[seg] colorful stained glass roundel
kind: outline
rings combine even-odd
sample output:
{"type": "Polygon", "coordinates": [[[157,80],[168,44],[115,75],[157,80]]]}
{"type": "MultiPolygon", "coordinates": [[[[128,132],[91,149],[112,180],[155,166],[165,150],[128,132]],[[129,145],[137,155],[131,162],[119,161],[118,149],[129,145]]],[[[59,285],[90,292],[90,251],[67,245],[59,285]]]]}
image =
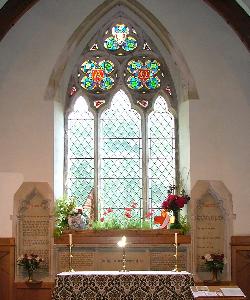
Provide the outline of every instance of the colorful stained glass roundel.
{"type": "Polygon", "coordinates": [[[130,74],[131,74],[127,79],[127,84],[129,88],[135,90],[139,90],[145,87],[147,91],[148,90],[154,90],[160,87],[160,79],[156,74],[159,72],[160,68],[160,64],[157,60],[153,59],[147,59],[144,64],[141,60],[130,60],[127,65],[127,69],[130,74]]]}
{"type": "Polygon", "coordinates": [[[115,82],[114,78],[113,78],[112,74],[114,71],[115,67],[113,62],[109,60],[105,60],[105,59],[98,62],[94,59],[90,59],[85,61],[81,64],[80,70],[82,71],[83,75],[80,79],[80,83],[82,88],[89,91],[93,91],[98,88],[104,91],[112,88],[115,82]]]}
{"type": "Polygon", "coordinates": [[[107,50],[114,51],[115,51],[121,48],[126,52],[130,52],[136,49],[137,47],[137,41],[134,37],[130,36],[129,35],[129,29],[127,25],[123,24],[116,24],[116,25],[112,27],[112,36],[107,37],[104,42],[104,46],[107,50]]]}

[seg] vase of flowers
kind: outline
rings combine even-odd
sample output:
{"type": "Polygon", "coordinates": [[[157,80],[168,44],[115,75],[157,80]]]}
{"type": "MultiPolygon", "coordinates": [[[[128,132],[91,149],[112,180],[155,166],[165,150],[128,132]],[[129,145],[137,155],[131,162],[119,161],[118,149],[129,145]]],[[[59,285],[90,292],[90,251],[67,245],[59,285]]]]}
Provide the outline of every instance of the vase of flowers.
{"type": "Polygon", "coordinates": [[[168,211],[172,211],[173,213],[174,219],[174,223],[170,225],[170,229],[180,229],[181,227],[181,225],[179,221],[180,212],[181,208],[183,208],[185,204],[187,204],[190,199],[191,198],[187,195],[186,195],[184,190],[182,190],[180,194],[176,193],[176,186],[174,185],[169,187],[168,194],[167,198],[163,201],[162,206],[162,208],[168,211]]]}
{"type": "Polygon", "coordinates": [[[29,283],[36,282],[33,278],[33,272],[40,267],[40,263],[44,261],[44,260],[37,255],[33,254],[23,254],[25,255],[21,255],[17,260],[17,264],[21,266],[26,270],[28,274],[28,278],[27,282],[29,283]]]}
{"type": "Polygon", "coordinates": [[[88,227],[89,223],[89,219],[86,213],[84,213],[82,208],[77,208],[77,207],[71,212],[70,213],[68,217],[68,224],[70,229],[76,230],[80,230],[85,229],[88,227]]]}
{"type": "Polygon", "coordinates": [[[211,282],[219,282],[218,276],[220,272],[221,274],[224,268],[225,260],[224,254],[217,254],[211,253],[213,254],[207,254],[204,256],[202,256],[202,258],[205,262],[205,265],[206,269],[212,273],[212,277],[211,282]]]}

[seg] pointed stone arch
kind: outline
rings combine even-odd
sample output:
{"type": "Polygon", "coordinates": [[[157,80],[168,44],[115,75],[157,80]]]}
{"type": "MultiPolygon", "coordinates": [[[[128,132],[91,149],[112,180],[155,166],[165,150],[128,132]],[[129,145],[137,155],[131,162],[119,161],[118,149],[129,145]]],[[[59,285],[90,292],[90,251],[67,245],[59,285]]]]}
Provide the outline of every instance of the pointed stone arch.
{"type": "Polygon", "coordinates": [[[60,102],[64,102],[67,91],[68,83],[73,67],[76,62],[76,58],[80,55],[80,51],[86,47],[94,33],[103,25],[106,20],[121,11],[125,11],[129,15],[136,18],[137,22],[141,23],[141,27],[150,33],[155,40],[154,42],[160,44],[164,52],[163,56],[167,63],[171,73],[175,73],[177,67],[177,72],[181,75],[178,77],[182,80],[181,84],[183,91],[179,91],[183,100],[198,98],[198,94],[194,79],[186,62],[184,57],[170,34],[166,29],[154,15],[138,2],[134,0],[107,0],[100,5],[81,23],[68,40],[59,56],[49,79],[45,94],[45,99],[50,100],[54,100],[60,102]]]}

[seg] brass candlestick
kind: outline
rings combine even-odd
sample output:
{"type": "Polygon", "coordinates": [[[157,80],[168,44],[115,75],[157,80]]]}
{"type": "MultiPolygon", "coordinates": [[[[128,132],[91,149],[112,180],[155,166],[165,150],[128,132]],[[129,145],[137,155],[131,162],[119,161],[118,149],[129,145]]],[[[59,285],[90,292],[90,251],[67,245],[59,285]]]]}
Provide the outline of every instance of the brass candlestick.
{"type": "Polygon", "coordinates": [[[126,267],[126,258],[125,247],[123,247],[123,253],[122,264],[122,268],[121,272],[127,272],[126,267]]]}
{"type": "Polygon", "coordinates": [[[179,271],[178,268],[178,246],[177,237],[177,233],[175,233],[175,243],[173,244],[175,247],[175,255],[174,253],[175,261],[175,268],[171,271],[175,272],[178,272],[179,271]]]}
{"type": "Polygon", "coordinates": [[[121,272],[127,272],[126,267],[126,255],[125,251],[126,243],[126,238],[124,235],[121,240],[117,242],[118,247],[121,247],[123,250],[122,265],[122,270],[119,271],[121,272]]]}
{"type": "Polygon", "coordinates": [[[72,244],[67,245],[69,246],[69,272],[74,272],[74,269],[72,267],[72,261],[73,257],[72,253],[72,249],[74,245],[72,244]]]}

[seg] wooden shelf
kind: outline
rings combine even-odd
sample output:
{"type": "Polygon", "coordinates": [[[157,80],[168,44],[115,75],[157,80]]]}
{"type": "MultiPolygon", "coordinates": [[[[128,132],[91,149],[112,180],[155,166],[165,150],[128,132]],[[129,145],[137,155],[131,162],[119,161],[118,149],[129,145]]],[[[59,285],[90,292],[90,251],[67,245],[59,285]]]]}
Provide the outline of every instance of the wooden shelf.
{"type": "Polygon", "coordinates": [[[191,237],[188,235],[184,235],[180,234],[178,230],[159,229],[149,230],[137,230],[129,229],[127,230],[105,230],[95,231],[91,230],[73,231],[68,231],[63,233],[59,238],[55,238],[54,244],[69,244],[69,233],[72,233],[73,237],[73,243],[76,244],[116,244],[120,237],[124,235],[126,236],[129,244],[134,245],[143,244],[141,245],[150,244],[174,244],[174,233],[178,231],[178,244],[191,244],[191,237]]]}

